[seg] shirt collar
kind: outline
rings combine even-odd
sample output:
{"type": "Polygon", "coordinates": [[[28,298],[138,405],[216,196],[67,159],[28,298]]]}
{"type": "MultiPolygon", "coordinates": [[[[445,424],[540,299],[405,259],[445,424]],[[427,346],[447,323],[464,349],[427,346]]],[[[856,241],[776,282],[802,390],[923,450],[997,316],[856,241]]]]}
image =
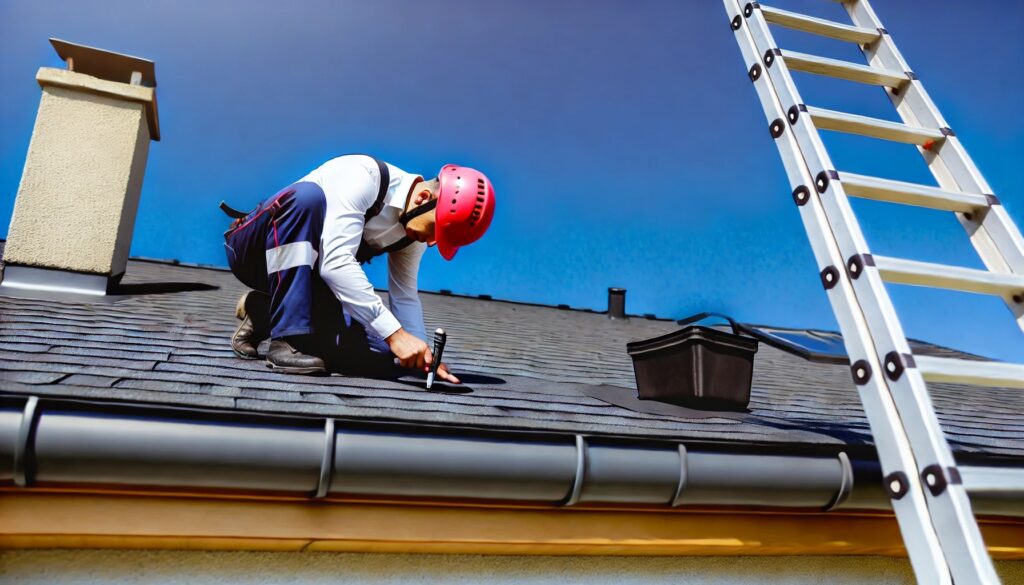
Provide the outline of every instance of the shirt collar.
{"type": "Polygon", "coordinates": [[[396,208],[400,210],[404,210],[409,192],[415,182],[423,178],[419,175],[408,173],[388,163],[389,177],[390,178],[388,192],[385,198],[385,204],[389,207],[396,208]]]}

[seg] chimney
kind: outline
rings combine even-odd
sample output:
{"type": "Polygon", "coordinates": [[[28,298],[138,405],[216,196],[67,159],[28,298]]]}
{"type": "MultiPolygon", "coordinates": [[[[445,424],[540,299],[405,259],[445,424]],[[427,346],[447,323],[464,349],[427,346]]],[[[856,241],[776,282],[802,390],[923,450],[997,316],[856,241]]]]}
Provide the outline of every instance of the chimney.
{"type": "Polygon", "coordinates": [[[614,288],[610,287],[608,290],[608,307],[607,314],[610,319],[624,320],[627,319],[625,311],[625,301],[626,289],[622,288],[614,288]]]}
{"type": "Polygon", "coordinates": [[[68,68],[39,68],[36,78],[43,92],[15,204],[4,252],[5,266],[0,289],[4,293],[26,290],[104,295],[125,273],[150,140],[159,140],[154,65],[152,61],[52,39],[51,43],[68,68]]]}

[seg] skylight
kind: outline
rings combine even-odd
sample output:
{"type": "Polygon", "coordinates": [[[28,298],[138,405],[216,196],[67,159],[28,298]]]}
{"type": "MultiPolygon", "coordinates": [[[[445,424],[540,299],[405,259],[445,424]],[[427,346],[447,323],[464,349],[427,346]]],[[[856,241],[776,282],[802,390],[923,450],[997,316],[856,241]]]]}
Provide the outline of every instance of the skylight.
{"type": "Polygon", "coordinates": [[[796,329],[790,329],[744,324],[743,329],[768,344],[783,350],[800,356],[810,361],[828,363],[847,364],[849,361],[841,335],[831,332],[796,329]]]}

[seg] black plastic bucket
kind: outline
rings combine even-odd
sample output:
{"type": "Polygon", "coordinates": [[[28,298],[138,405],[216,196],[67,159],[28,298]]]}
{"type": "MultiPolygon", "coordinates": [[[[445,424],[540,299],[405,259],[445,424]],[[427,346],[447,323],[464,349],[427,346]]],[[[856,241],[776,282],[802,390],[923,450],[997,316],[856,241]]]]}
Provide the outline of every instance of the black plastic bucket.
{"type": "MultiPolygon", "coordinates": [[[[695,325],[688,326],[676,332],[650,339],[627,344],[627,352],[632,356],[639,398],[661,401],[706,410],[744,410],[749,402],[754,358],[758,345],[757,340],[740,334],[734,323],[732,333],[695,325]]],[[[711,315],[701,314],[679,323],[696,321],[711,315]]]]}

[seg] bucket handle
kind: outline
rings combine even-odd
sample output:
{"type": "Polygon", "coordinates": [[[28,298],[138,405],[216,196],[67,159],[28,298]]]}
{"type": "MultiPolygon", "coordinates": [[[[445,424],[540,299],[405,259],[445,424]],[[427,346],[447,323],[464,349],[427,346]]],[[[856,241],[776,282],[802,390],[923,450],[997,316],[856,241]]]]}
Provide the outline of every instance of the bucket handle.
{"type": "Polygon", "coordinates": [[[678,320],[676,323],[681,326],[690,325],[711,317],[718,317],[728,322],[732,328],[734,334],[740,336],[746,331],[732,318],[724,314],[715,312],[701,312],[686,318],[678,320]]]}

